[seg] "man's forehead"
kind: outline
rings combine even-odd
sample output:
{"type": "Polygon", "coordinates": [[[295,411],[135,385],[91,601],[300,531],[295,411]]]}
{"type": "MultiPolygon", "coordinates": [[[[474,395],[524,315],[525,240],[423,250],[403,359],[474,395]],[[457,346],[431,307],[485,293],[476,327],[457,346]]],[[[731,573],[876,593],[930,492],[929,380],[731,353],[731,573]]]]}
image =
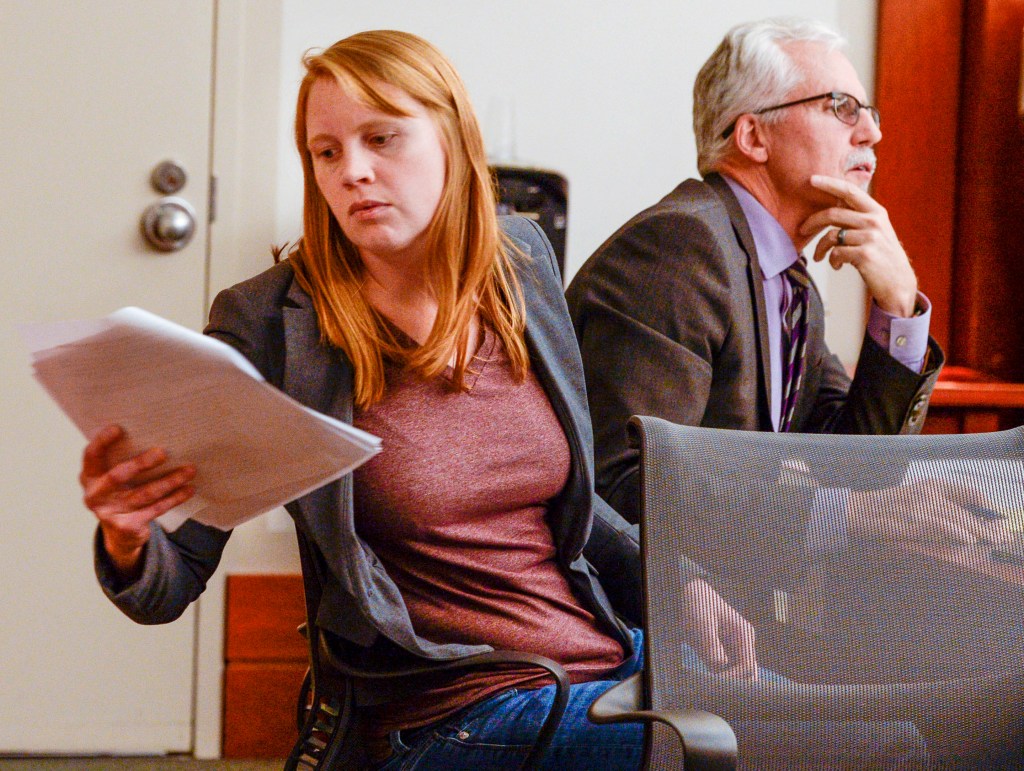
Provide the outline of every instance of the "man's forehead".
{"type": "Polygon", "coordinates": [[[828,46],[822,43],[808,42],[795,42],[784,45],[783,49],[789,56],[803,76],[802,82],[789,94],[793,98],[799,98],[817,93],[824,93],[834,91],[848,93],[862,101],[866,101],[866,93],[852,64],[842,51],[828,46]]]}

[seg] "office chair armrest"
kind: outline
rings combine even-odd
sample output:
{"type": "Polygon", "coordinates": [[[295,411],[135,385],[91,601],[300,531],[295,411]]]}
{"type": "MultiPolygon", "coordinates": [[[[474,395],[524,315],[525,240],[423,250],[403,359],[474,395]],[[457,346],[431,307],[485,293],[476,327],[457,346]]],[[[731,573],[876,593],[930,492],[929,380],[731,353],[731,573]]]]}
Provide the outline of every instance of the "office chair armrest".
{"type": "Polygon", "coordinates": [[[623,722],[663,723],[674,730],[683,746],[687,771],[734,771],[737,764],[737,744],[735,736],[729,724],[719,716],[705,711],[692,709],[648,710],[643,708],[643,694],[642,673],[637,673],[612,688],[596,699],[588,710],[588,716],[592,722],[599,724],[623,722]]]}

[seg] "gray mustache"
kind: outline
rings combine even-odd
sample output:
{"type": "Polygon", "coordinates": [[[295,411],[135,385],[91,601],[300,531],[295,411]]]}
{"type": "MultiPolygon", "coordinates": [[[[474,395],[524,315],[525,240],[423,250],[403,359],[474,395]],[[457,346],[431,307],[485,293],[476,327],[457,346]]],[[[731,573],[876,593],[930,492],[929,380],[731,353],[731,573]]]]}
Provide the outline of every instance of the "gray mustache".
{"type": "Polygon", "coordinates": [[[848,170],[858,165],[865,164],[870,164],[873,169],[877,170],[877,159],[874,151],[871,147],[852,151],[848,156],[846,160],[845,169],[848,170]]]}

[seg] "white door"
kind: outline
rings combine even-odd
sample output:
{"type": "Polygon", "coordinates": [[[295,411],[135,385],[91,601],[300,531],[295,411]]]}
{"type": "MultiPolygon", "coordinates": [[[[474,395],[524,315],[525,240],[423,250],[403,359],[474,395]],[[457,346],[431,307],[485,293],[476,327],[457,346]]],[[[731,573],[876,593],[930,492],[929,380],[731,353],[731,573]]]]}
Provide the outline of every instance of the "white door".
{"type": "Polygon", "coordinates": [[[207,265],[211,73],[215,0],[179,0],[173,4],[109,0],[0,0],[0,265],[6,274],[0,285],[0,577],[0,752],[158,753],[189,750],[192,746],[195,610],[169,626],[140,627],[121,615],[103,596],[94,579],[91,554],[92,516],[81,504],[76,478],[83,440],[30,377],[29,360],[15,329],[19,321],[94,317],[128,304],[138,305],[198,330],[204,321],[207,265]],[[196,209],[197,233],[185,250],[164,253],[149,248],[139,233],[142,211],[160,197],[149,181],[150,171],[163,159],[176,160],[188,175],[180,194],[196,209]]]}

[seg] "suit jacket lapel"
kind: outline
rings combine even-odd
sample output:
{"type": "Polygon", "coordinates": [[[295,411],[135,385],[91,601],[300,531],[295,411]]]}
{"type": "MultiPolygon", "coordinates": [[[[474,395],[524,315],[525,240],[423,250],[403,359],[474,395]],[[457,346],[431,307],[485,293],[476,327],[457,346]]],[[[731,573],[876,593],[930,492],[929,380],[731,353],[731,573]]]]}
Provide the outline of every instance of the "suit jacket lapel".
{"type": "Polygon", "coordinates": [[[707,174],[705,181],[716,193],[727,210],[736,237],[748,260],[748,276],[754,301],[754,307],[760,363],[759,380],[759,399],[763,425],[771,428],[771,394],[770,377],[771,369],[770,352],[768,346],[768,326],[762,273],[752,234],[739,202],[724,179],[716,173],[707,174]]]}
{"type": "Polygon", "coordinates": [[[316,315],[311,299],[294,281],[287,297],[293,304],[283,309],[284,335],[286,352],[283,390],[297,400],[315,410],[347,422],[352,421],[352,371],[336,350],[322,343],[316,315]]]}
{"type": "MultiPolygon", "coordinates": [[[[288,395],[312,409],[351,424],[353,417],[352,389],[353,373],[348,360],[336,349],[322,343],[316,315],[311,299],[294,280],[288,294],[290,305],[283,308],[285,359],[283,389],[288,395]]],[[[362,552],[356,542],[351,501],[352,493],[351,474],[304,496],[296,501],[310,536],[314,539],[343,586],[356,597],[360,596],[357,585],[365,582],[353,556],[362,552]],[[349,519],[347,527],[342,524],[342,519],[349,519]]]]}
{"type": "MultiPolygon", "coordinates": [[[[561,285],[554,267],[548,264],[548,255],[533,253],[529,244],[515,238],[516,244],[531,260],[519,273],[527,315],[525,337],[534,371],[549,399],[569,442],[573,461],[567,491],[574,490],[581,485],[589,486],[593,475],[592,462],[584,449],[593,445],[589,421],[584,426],[576,417],[582,415],[589,415],[582,366],[578,360],[572,326],[561,285]],[[571,340],[574,345],[566,347],[565,340],[571,340]],[[551,276],[543,275],[550,270],[551,276]]],[[[561,553],[573,559],[581,552],[590,535],[591,523],[583,527],[566,516],[557,516],[565,512],[564,507],[554,507],[550,523],[561,553]]],[[[566,493],[572,499],[577,499],[574,493],[566,493]]]]}

